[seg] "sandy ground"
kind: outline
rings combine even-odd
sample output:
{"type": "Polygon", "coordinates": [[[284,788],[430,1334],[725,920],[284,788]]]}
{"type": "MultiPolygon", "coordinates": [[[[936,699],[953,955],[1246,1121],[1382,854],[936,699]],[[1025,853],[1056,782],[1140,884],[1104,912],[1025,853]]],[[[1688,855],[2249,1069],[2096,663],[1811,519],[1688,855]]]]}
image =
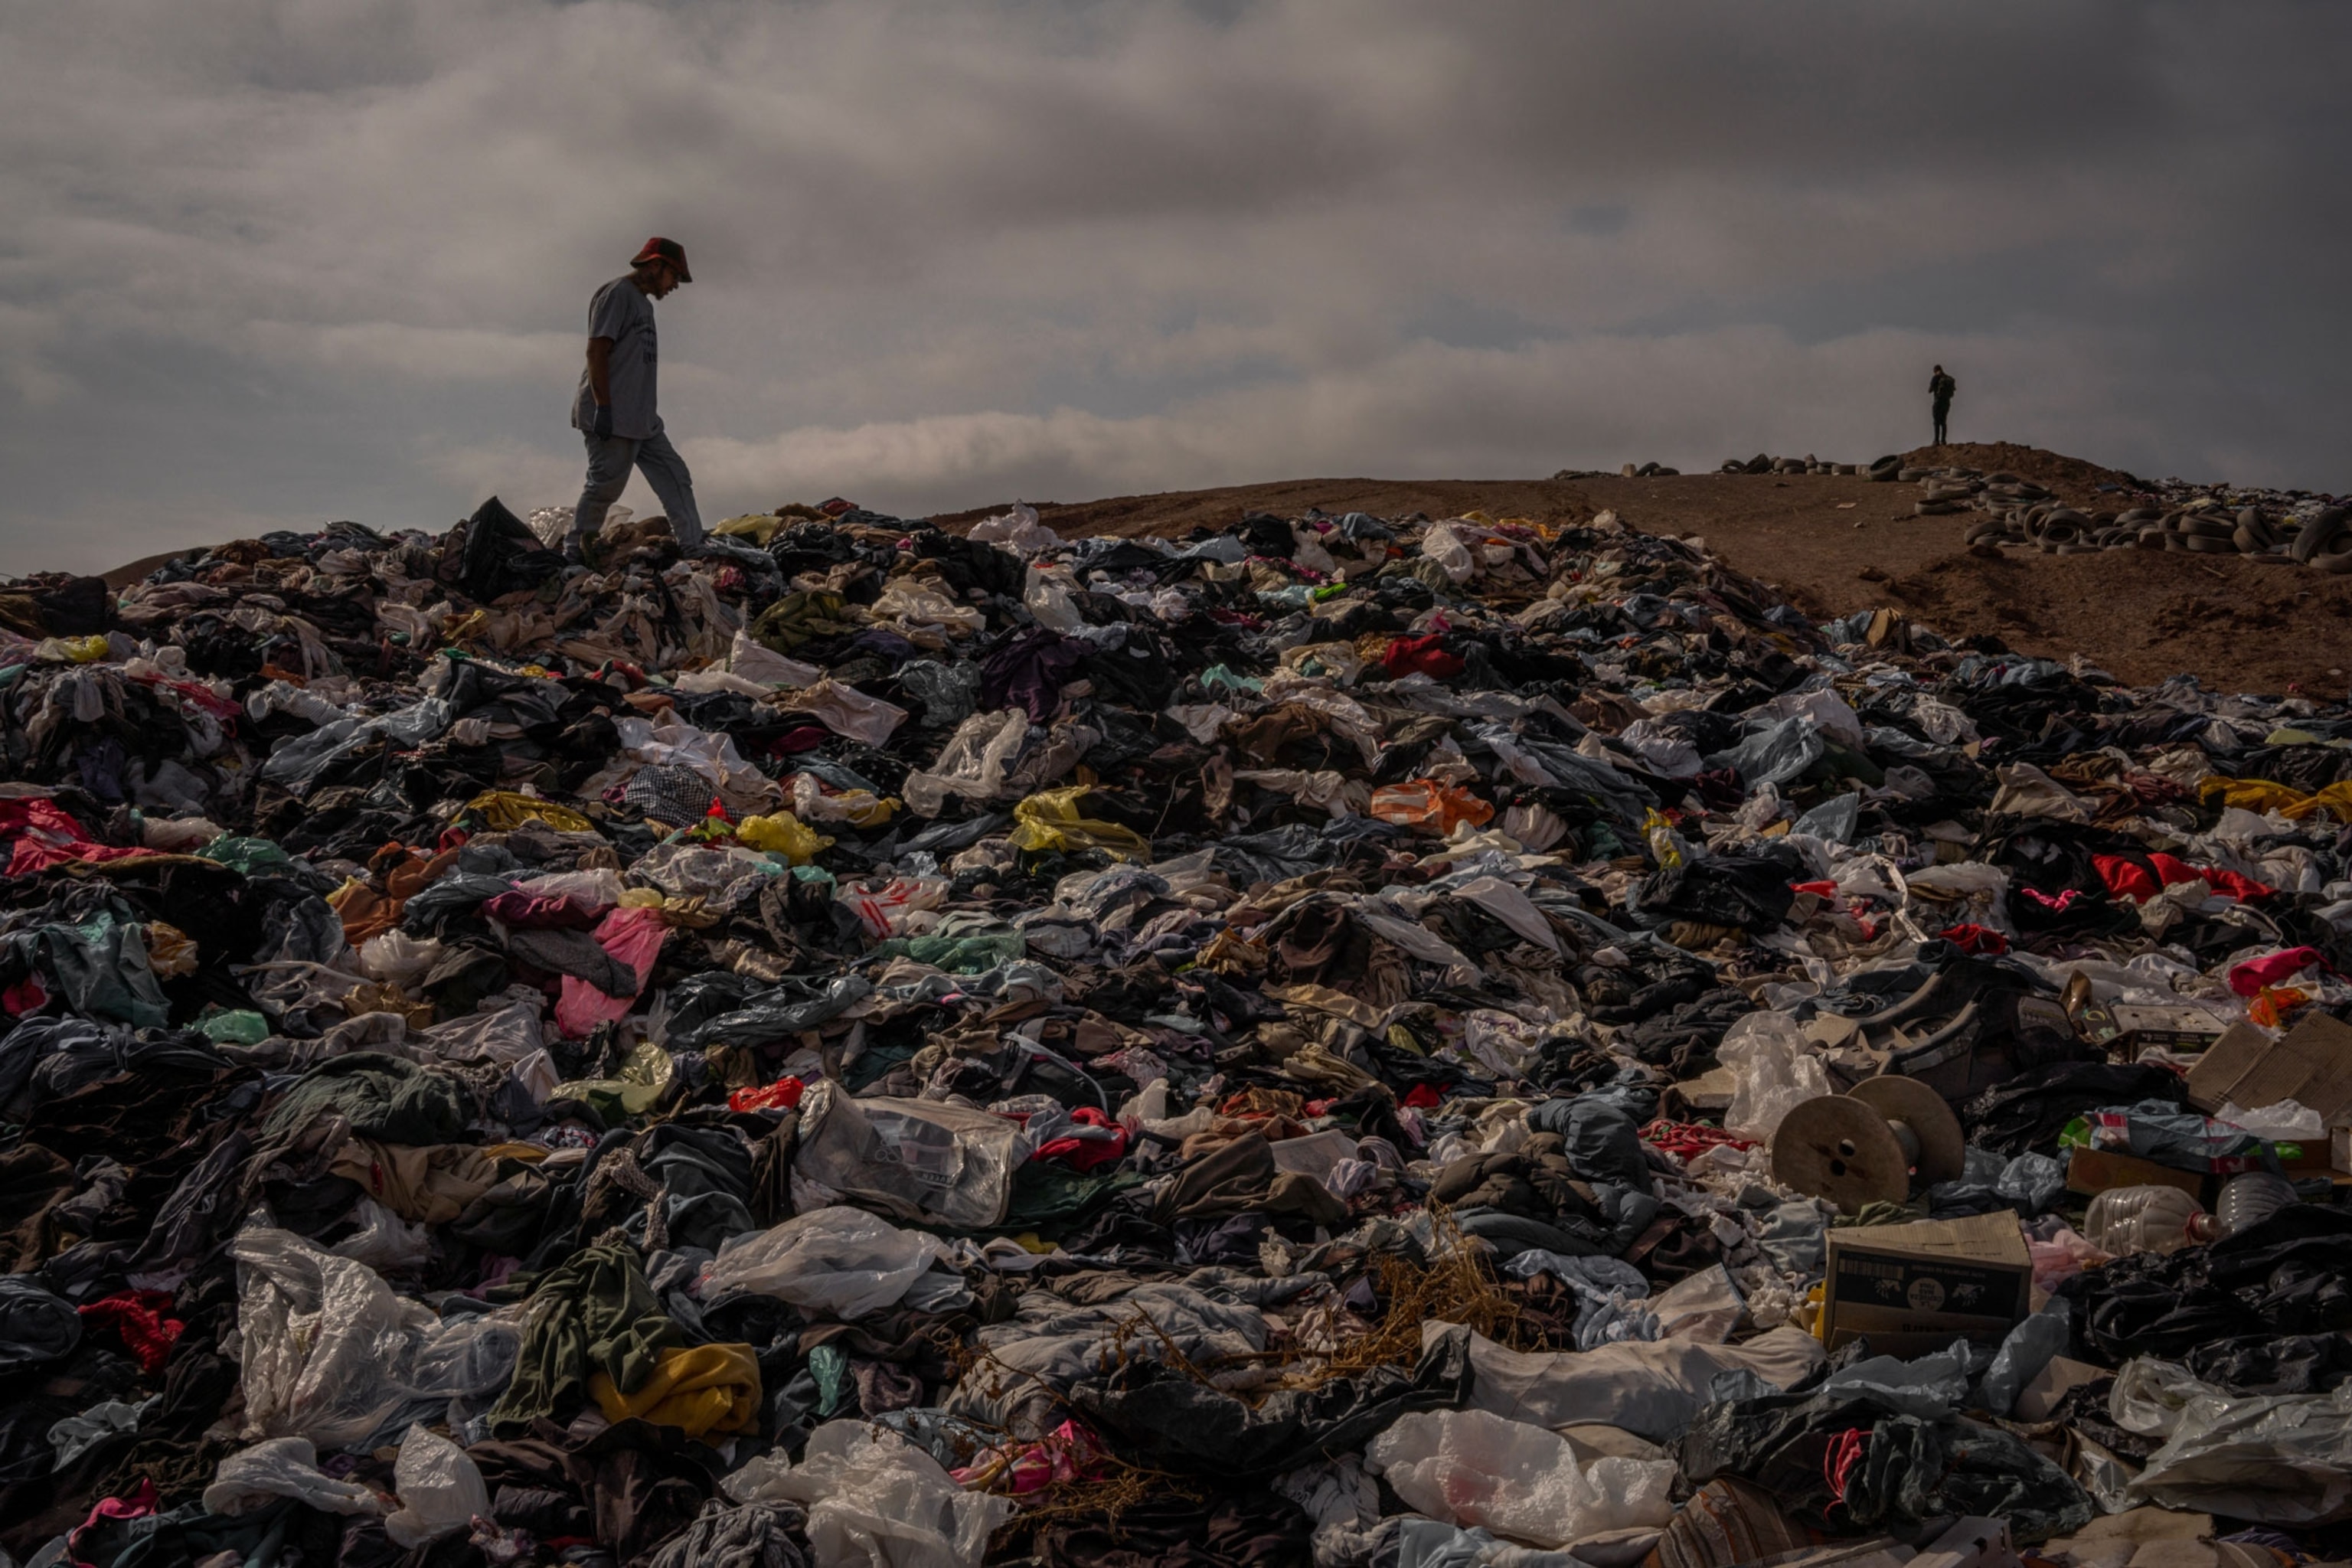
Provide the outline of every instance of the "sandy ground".
{"type": "MultiPolygon", "coordinates": [[[[1738,569],[1772,585],[1807,613],[1822,616],[1886,605],[1950,637],[1990,635],[2021,651],[2062,658],[2079,651],[2127,683],[2154,683],[2186,671],[2216,689],[2279,692],[2290,686],[2341,692],[2352,666],[2352,579],[2222,557],[2132,551],[2056,557],[2013,548],[1985,557],[1964,547],[1971,515],[1913,517],[1918,488],[1844,476],[1694,474],[1647,479],[1591,476],[1553,480],[1393,481],[1367,479],[1307,479],[1069,503],[1037,503],[1042,520],[1064,533],[1180,536],[1195,526],[1225,524],[1255,510],[1294,516],[1308,508],[1444,517],[1482,509],[1492,516],[1581,523],[1606,509],[1641,531],[1703,539],[1738,569]]],[[[2118,506],[2099,483],[2129,483],[2129,477],[2030,447],[1953,446],[1942,460],[2032,478],[2078,506],[2118,506]]],[[[940,517],[943,523],[971,523],[1002,507],[940,517]]]]}

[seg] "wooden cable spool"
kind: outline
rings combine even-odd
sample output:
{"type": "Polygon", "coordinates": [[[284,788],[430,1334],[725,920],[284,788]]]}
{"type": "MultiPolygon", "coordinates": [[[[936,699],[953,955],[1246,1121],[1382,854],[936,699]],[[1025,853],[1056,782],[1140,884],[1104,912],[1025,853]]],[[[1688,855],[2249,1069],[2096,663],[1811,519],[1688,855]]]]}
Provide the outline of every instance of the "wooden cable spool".
{"type": "Polygon", "coordinates": [[[1909,1197],[1914,1174],[1924,1184],[1957,1179],[1964,1170],[1964,1140],[1956,1116],[1941,1096],[1920,1080],[1897,1075],[1885,1075],[1859,1082],[1849,1094],[1819,1097],[1791,1108],[1769,1139],[1772,1177],[1786,1187],[1830,1201],[1848,1215],[1874,1202],[1902,1203],[1909,1197]]]}

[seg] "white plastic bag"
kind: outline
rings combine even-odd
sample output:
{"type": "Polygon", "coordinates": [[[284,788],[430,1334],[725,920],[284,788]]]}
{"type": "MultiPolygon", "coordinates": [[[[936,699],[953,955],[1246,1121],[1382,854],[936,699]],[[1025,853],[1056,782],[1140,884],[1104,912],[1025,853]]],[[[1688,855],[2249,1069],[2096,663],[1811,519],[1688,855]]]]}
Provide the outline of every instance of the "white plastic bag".
{"type": "Polygon", "coordinates": [[[980,1568],[990,1535],[1017,1507],[1010,1499],[962,1490],[936,1459],[887,1430],[858,1420],[839,1420],[819,1426],[808,1440],[802,1463],[793,1467],[779,1456],[764,1456],[723,1479],[722,1489],[737,1503],[800,1503],[808,1510],[806,1531],[814,1560],[825,1568],[980,1568]]]}
{"type": "Polygon", "coordinates": [[[443,955],[443,944],[437,938],[416,939],[394,928],[365,941],[359,950],[360,967],[372,979],[409,990],[421,982],[443,955]]]}
{"type": "Polygon", "coordinates": [[[1008,512],[981,521],[971,528],[969,539],[1007,545],[1018,554],[1034,554],[1059,547],[1064,542],[1055,531],[1043,524],[1035,509],[1028,503],[1016,501],[1008,512]]]}
{"type": "Polygon", "coordinates": [[[423,1402],[439,1403],[501,1388],[510,1377],[520,1339],[512,1325],[494,1317],[443,1322],[419,1303],[399,1297],[366,1265],[320,1250],[289,1232],[250,1224],[231,1240],[229,1251],[238,1265],[240,1358],[247,1437],[299,1436],[331,1449],[364,1442],[388,1421],[423,1402]]]}
{"type": "Polygon", "coordinates": [[[1759,1010],[1742,1016],[1727,1029],[1717,1057],[1735,1076],[1734,1098],[1725,1116],[1724,1127],[1738,1138],[1759,1141],[1768,1139],[1793,1106],[1832,1093],[1824,1069],[1795,1021],[1785,1014],[1759,1010]]]}
{"type": "Polygon", "coordinates": [[[1400,1417],[1367,1447],[1366,1470],[1382,1477],[1405,1502],[1423,1513],[1460,1525],[1481,1527],[1548,1547],[1566,1547],[1612,1531],[1664,1526],[1674,1516],[1669,1494],[1677,1470],[1673,1461],[1604,1458],[1580,1468],[1570,1442],[1550,1431],[1477,1410],[1410,1414],[1400,1417]]]}
{"type": "Polygon", "coordinates": [[[411,1426],[403,1439],[394,1468],[394,1483],[402,1507],[384,1521],[385,1534],[397,1545],[409,1550],[466,1528],[475,1517],[491,1513],[487,1487],[475,1462],[457,1445],[419,1424],[411,1426]]]}
{"type": "Polygon", "coordinates": [[[772,1296],[812,1311],[850,1321],[895,1304],[945,1250],[934,1237],[901,1230],[863,1209],[832,1206],[796,1215],[770,1230],[731,1237],[703,1273],[698,1292],[708,1300],[731,1291],[747,1290],[772,1296]]]}
{"type": "Polygon", "coordinates": [[[1069,593],[1070,584],[1066,574],[1032,565],[1027,577],[1023,603],[1039,626],[1066,636],[1077,631],[1086,624],[1069,593]]]}
{"type": "Polygon", "coordinates": [[[1450,526],[1441,523],[1430,528],[1422,542],[1422,555],[1436,562],[1451,583],[1465,583],[1475,572],[1476,566],[1468,546],[1450,526]]]}
{"type": "Polygon", "coordinates": [[[929,769],[909,772],[900,792],[909,809],[923,816],[937,816],[950,795],[982,803],[993,800],[1004,791],[1007,773],[1028,736],[1030,726],[1026,713],[1016,708],[994,712],[976,713],[963,720],[929,769]]]}
{"type": "Polygon", "coordinates": [[[2324,1394],[2242,1395],[2200,1382],[2177,1365],[2140,1357],[2126,1363],[2110,1395],[2110,1413],[2125,1428],[2147,1435],[2162,1431],[2168,1436],[2111,1507],[2147,1506],[2217,1514],[2273,1526],[2310,1525],[2352,1518],[2352,1383],[2324,1394]]]}
{"type": "Polygon", "coordinates": [[[328,1250],[338,1257],[355,1260],[382,1274],[420,1270],[432,1255],[433,1233],[430,1226],[404,1221],[397,1215],[363,1194],[354,1205],[351,1215],[362,1226],[357,1232],[334,1243],[328,1250]]]}
{"type": "Polygon", "coordinates": [[[315,1446],[302,1437],[268,1439],[222,1459],[202,1499],[205,1510],[214,1515],[237,1515],[285,1498],[294,1499],[312,1509],[331,1513],[383,1515],[390,1502],[365,1486],[328,1477],[320,1469],[315,1446]]]}

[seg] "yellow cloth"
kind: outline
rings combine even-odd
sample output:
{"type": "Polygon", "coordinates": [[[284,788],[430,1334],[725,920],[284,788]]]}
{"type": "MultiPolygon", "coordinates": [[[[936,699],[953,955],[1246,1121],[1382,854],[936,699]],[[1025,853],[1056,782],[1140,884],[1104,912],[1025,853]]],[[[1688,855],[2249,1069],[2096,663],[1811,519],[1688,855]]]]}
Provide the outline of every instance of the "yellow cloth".
{"type": "Polygon", "coordinates": [[[756,1430],[762,1395],[758,1363],[749,1344],[721,1343],[661,1351],[656,1370],[636,1392],[623,1395],[606,1373],[593,1373],[589,1386],[607,1421],[615,1423],[631,1417],[683,1429],[688,1436],[756,1430]]]}
{"type": "Polygon", "coordinates": [[[560,832],[580,833],[593,832],[593,825],[583,816],[562,805],[515,792],[488,791],[475,797],[467,803],[467,809],[479,812],[496,832],[511,832],[527,820],[537,820],[560,832]]]}
{"type": "Polygon", "coordinates": [[[1118,859],[1149,860],[1153,850],[1150,840],[1120,824],[1081,816],[1077,803],[1090,786],[1080,785],[1029,795],[1014,806],[1015,826],[1009,837],[1015,847],[1030,851],[1052,850],[1065,853],[1084,848],[1098,848],[1118,859]]]}
{"type": "Polygon", "coordinates": [[[2352,783],[2336,783],[2310,795],[2274,782],[2257,779],[2234,779],[2217,774],[2205,778],[2200,789],[2203,804],[2211,805],[2218,798],[2223,805],[2261,813],[2276,811],[2291,820],[2301,821],[2326,813],[2340,822],[2352,821],[2352,783]]]}

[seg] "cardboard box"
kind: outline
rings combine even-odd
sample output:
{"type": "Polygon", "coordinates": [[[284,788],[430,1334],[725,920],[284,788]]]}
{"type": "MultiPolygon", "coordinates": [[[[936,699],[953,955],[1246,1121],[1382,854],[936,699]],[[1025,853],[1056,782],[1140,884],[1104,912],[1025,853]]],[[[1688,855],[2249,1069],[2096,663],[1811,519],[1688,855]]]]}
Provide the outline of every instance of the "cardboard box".
{"type": "Polygon", "coordinates": [[[2174,1187],[2204,1203],[2208,1195],[2209,1178],[2203,1173],[2182,1171],[2126,1152],[2091,1148],[2077,1148],[2070,1152],[2066,1184],[2068,1190],[2088,1196],[2116,1188],[2152,1184],[2174,1187]]]}
{"type": "Polygon", "coordinates": [[[2063,1356],[2054,1356],[2019,1394],[2012,1415],[2020,1421],[2039,1422],[2048,1419],[2071,1388],[2113,1374],[2109,1370],[2063,1356]]]}
{"type": "Polygon", "coordinates": [[[2187,1077],[2189,1103],[2210,1115],[2230,1101],[2252,1111],[2291,1099],[2317,1112],[2330,1124],[2352,1110],[2352,1027],[2325,1014],[2310,1012],[2275,1042],[2249,1024],[2235,1025],[2210,1046],[2187,1077]]]}
{"type": "Polygon", "coordinates": [[[2118,1003],[2109,1009],[2116,1034],[2114,1043],[2118,1049],[2134,1054],[2145,1047],[2157,1047],[2177,1054],[2204,1052],[2232,1026],[2230,1021],[2196,1004],[2144,1005],[2118,1003]]]}
{"type": "Polygon", "coordinates": [[[1867,1335],[1873,1352],[1911,1357],[1946,1348],[1955,1337],[1997,1344],[2030,1310],[2032,1263],[2015,1215],[2007,1211],[1949,1221],[1925,1221],[1897,1226],[1833,1228],[1829,1232],[1822,1338],[1832,1352],[1859,1336],[1867,1335]]]}

